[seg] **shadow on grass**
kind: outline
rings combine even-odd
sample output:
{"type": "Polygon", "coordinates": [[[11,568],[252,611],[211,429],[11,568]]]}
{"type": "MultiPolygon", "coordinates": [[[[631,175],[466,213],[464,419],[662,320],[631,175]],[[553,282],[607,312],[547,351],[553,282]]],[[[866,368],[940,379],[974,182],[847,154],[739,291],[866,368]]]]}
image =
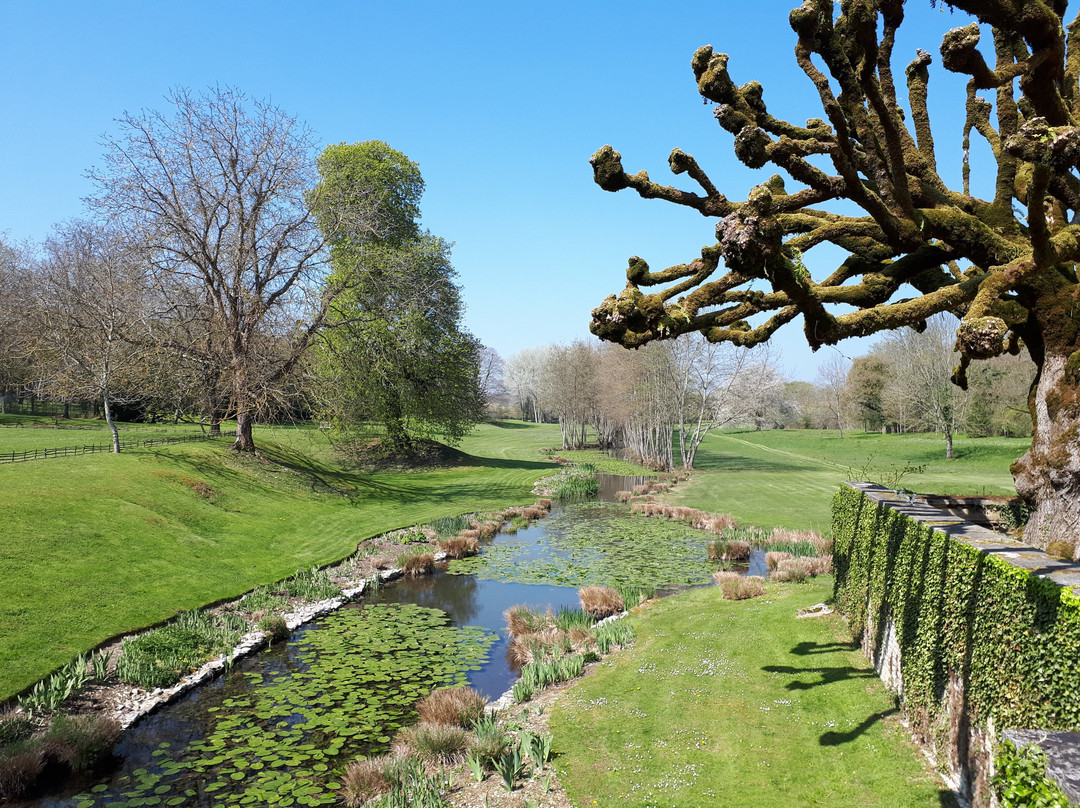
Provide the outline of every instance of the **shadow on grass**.
{"type": "Polygon", "coordinates": [[[819,471],[819,467],[809,464],[788,463],[737,455],[719,454],[698,460],[694,465],[698,470],[719,471],[732,471],[791,473],[800,473],[810,471],[819,471]]]}
{"type": "Polygon", "coordinates": [[[899,712],[898,708],[893,708],[870,715],[859,724],[845,732],[835,732],[831,731],[823,733],[819,738],[819,745],[824,746],[837,746],[854,741],[879,721],[899,712]]]}
{"type": "Polygon", "coordinates": [[[493,421],[488,423],[495,427],[507,429],[528,429],[534,427],[536,424],[516,421],[493,421]]]}
{"type": "Polygon", "coordinates": [[[792,648],[791,653],[795,655],[802,656],[831,653],[857,651],[861,649],[859,645],[856,641],[842,642],[818,643],[807,641],[799,643],[792,648]]]}
{"type": "Polygon", "coordinates": [[[796,668],[796,667],[777,665],[769,665],[762,668],[764,672],[795,675],[808,674],[816,674],[819,678],[815,681],[805,681],[795,680],[788,683],[785,688],[792,691],[805,690],[820,686],[853,679],[868,678],[877,678],[876,671],[855,668],[850,666],[796,668]]]}

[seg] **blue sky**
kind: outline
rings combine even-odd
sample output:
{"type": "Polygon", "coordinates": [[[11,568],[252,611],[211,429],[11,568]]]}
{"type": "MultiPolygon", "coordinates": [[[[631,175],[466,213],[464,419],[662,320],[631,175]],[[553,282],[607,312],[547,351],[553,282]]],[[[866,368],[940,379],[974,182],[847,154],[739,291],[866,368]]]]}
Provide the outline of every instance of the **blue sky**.
{"type": "MultiPolygon", "coordinates": [[[[590,309],[624,286],[626,257],[639,254],[657,268],[692,259],[712,237],[714,224],[694,212],[624,192],[608,194],[593,184],[587,157],[608,142],[623,154],[625,167],[668,182],[667,155],[676,146],[694,155],[729,198],[739,198],[771,172],[749,172],[733,158],[730,139],[697,95],[689,65],[694,49],[707,43],[731,55],[730,71],[737,82],[760,80],[773,113],[797,122],[821,115],[812,86],[793,63],[794,36],[786,22],[792,1],[631,3],[359,2],[77,2],[0,0],[0,230],[15,240],[44,238],[55,223],[82,214],[86,169],[101,162],[103,136],[118,131],[113,120],[126,111],[166,108],[165,95],[171,87],[231,86],[273,102],[308,124],[321,144],[381,139],[419,163],[428,187],[422,205],[424,227],[455,243],[454,258],[467,305],[466,325],[504,357],[529,346],[587,338],[590,309]]],[[[948,183],[959,185],[963,80],[941,71],[937,51],[943,31],[970,21],[964,14],[931,8],[929,0],[910,0],[894,68],[899,76],[919,46],[935,55],[930,89],[937,147],[948,183]]],[[[794,322],[776,336],[789,377],[812,380],[831,348],[811,354],[794,322]]],[[[815,275],[835,268],[814,252],[806,262],[815,275]]],[[[847,357],[865,352],[866,342],[838,346],[847,357]]],[[[975,151],[975,170],[993,167],[985,152],[975,151]]]]}

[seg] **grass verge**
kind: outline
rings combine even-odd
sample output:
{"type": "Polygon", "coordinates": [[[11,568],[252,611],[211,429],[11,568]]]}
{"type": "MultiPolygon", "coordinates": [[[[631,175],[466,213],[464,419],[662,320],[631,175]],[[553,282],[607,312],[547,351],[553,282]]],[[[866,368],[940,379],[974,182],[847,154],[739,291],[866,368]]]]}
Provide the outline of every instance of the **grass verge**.
{"type": "Polygon", "coordinates": [[[940,436],[923,434],[887,435],[848,432],[841,439],[836,431],[802,430],[774,430],[758,432],[714,433],[707,436],[698,453],[697,472],[664,497],[665,501],[707,510],[731,513],[740,525],[754,524],[767,529],[774,526],[830,532],[831,520],[830,501],[840,482],[857,477],[894,475],[906,466],[925,466],[924,471],[903,475],[900,485],[920,492],[959,495],[1014,494],[1009,465],[1030,447],[1030,439],[1008,438],[955,439],[956,460],[944,460],[944,444],[940,436]]]}
{"type": "Polygon", "coordinates": [[[498,508],[529,501],[532,484],[554,468],[537,451],[558,439],[557,425],[525,425],[512,430],[483,424],[459,446],[467,455],[459,466],[406,473],[362,473],[339,461],[325,436],[313,428],[262,428],[255,435],[264,459],[236,456],[223,445],[195,443],[132,451],[118,455],[99,454],[0,466],[0,521],[5,528],[0,540],[0,637],[0,701],[7,699],[76,656],[109,638],[164,621],[185,610],[236,597],[253,588],[286,578],[297,570],[340,560],[354,551],[358,540],[442,516],[498,508]]]}
{"type": "Polygon", "coordinates": [[[831,576],[805,584],[768,585],[767,596],[742,602],[724,601],[716,588],[700,589],[663,600],[628,620],[638,634],[637,642],[574,686],[555,708],[551,717],[560,780],[575,805],[658,806],[738,805],[747,808],[857,805],[896,808],[935,808],[952,802],[900,726],[894,701],[856,647],[845,638],[842,622],[829,619],[796,619],[796,610],[826,599],[831,591],[831,576]]]}

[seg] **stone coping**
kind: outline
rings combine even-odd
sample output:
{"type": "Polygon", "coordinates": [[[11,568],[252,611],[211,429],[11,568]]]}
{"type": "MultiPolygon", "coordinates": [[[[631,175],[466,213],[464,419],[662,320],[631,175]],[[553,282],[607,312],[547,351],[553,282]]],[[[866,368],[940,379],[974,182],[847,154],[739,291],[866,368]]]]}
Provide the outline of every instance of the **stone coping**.
{"type": "Polygon", "coordinates": [[[1017,730],[1005,730],[1002,734],[1003,738],[1011,741],[1019,748],[1034,744],[1041,748],[1047,758],[1046,775],[1057,783],[1073,805],[1080,804],[1080,732],[1070,731],[1017,730]]]}
{"type": "Polygon", "coordinates": [[[845,482],[848,486],[861,492],[874,502],[882,504],[916,521],[986,554],[999,557],[1013,566],[1024,569],[1037,576],[1047,578],[1062,587],[1070,589],[1080,598],[1080,564],[1053,557],[1041,550],[984,527],[948,515],[929,505],[919,495],[903,495],[878,484],[858,482],[845,482]]]}

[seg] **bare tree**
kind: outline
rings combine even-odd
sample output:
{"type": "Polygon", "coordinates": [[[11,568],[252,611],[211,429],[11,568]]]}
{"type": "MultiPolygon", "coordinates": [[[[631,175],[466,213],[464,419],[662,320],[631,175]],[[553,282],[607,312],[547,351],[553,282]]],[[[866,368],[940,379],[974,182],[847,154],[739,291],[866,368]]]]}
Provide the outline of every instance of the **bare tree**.
{"type": "Polygon", "coordinates": [[[507,392],[504,382],[504,362],[496,350],[487,346],[481,346],[479,354],[479,378],[480,388],[485,402],[488,406],[498,403],[504,403],[507,392]]]}
{"type": "Polygon", "coordinates": [[[955,319],[945,313],[931,318],[922,332],[904,329],[888,334],[884,341],[891,349],[892,373],[910,397],[910,417],[920,427],[941,433],[945,441],[946,459],[954,459],[953,438],[963,422],[968,398],[966,392],[952,384],[951,378],[956,359],[953,347],[953,335],[956,326],[955,319]]]}
{"type": "Polygon", "coordinates": [[[0,413],[4,412],[8,402],[16,398],[19,390],[29,383],[33,375],[30,358],[31,326],[29,315],[31,304],[31,262],[26,247],[10,244],[0,236],[0,413]]]}
{"type": "Polygon", "coordinates": [[[234,450],[255,451],[251,426],[260,406],[298,361],[325,318],[327,301],[334,293],[322,286],[324,265],[323,240],[304,195],[315,185],[312,141],[308,130],[280,109],[230,89],[218,89],[200,97],[181,89],[170,94],[173,116],[149,112],[121,117],[122,135],[108,140],[105,167],[90,173],[100,192],[90,202],[112,221],[137,237],[155,267],[180,286],[201,289],[221,335],[220,349],[237,427],[234,450]],[[279,349],[272,355],[264,351],[269,343],[279,349]]]}
{"type": "Polygon", "coordinates": [[[504,364],[504,382],[508,392],[517,402],[523,420],[530,420],[536,423],[542,423],[544,416],[541,401],[544,372],[548,355],[553,349],[549,347],[525,349],[509,357],[504,364]]]}
{"type": "Polygon", "coordinates": [[[120,452],[119,433],[112,413],[115,403],[137,399],[141,394],[133,382],[145,360],[144,342],[149,284],[145,267],[132,252],[124,247],[117,235],[86,222],[74,222],[64,226],[46,244],[46,255],[36,274],[34,291],[35,349],[39,365],[45,370],[46,388],[55,397],[69,399],[72,395],[100,399],[112,438],[113,452],[120,452]]]}
{"type": "Polygon", "coordinates": [[[834,354],[821,364],[818,376],[820,384],[839,432],[839,437],[843,438],[843,429],[845,414],[849,401],[847,389],[847,379],[849,371],[849,364],[840,354],[834,354]]]}

